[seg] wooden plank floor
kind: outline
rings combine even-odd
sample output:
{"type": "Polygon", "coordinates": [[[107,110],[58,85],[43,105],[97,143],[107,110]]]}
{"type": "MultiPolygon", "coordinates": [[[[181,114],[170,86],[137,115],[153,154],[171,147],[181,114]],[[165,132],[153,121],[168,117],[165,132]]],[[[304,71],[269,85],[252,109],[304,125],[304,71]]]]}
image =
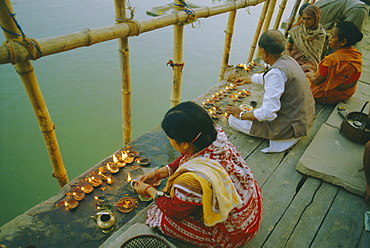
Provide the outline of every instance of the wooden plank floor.
{"type": "MultiPolygon", "coordinates": [[[[317,132],[335,108],[334,106],[324,106],[316,104],[316,110],[317,116],[308,136],[303,138],[290,150],[284,153],[264,154],[260,150],[268,146],[267,140],[250,137],[239,132],[232,134],[229,139],[237,148],[245,159],[262,189],[263,201],[263,219],[261,227],[256,236],[244,247],[370,247],[370,233],[364,230],[364,212],[370,210],[370,206],[365,203],[364,198],[350,193],[342,188],[302,174],[296,170],[297,163],[317,132]]],[[[192,247],[182,243],[174,241],[177,247],[192,247]]]]}

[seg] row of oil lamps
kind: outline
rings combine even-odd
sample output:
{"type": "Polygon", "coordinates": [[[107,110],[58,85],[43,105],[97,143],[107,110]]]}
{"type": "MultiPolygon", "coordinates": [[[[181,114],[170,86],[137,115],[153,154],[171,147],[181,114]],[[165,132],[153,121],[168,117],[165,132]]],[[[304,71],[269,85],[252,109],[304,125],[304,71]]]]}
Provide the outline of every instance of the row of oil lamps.
{"type": "Polygon", "coordinates": [[[244,68],[246,72],[249,72],[253,67],[257,65],[254,61],[249,62],[251,63],[245,64],[239,64],[235,67],[238,68],[244,68]]]}
{"type": "MultiPolygon", "coordinates": [[[[85,181],[82,186],[78,186],[71,192],[66,193],[67,199],[60,205],[64,205],[68,210],[75,209],[79,205],[79,201],[83,200],[85,198],[85,194],[91,193],[94,189],[94,188],[99,186],[105,181],[109,185],[113,183],[113,174],[117,173],[122,168],[129,164],[133,163],[134,161],[141,165],[149,165],[149,159],[145,159],[139,158],[139,152],[135,151],[125,150],[118,154],[112,154],[112,162],[106,162],[106,165],[99,167],[98,172],[92,172],[92,175],[88,177],[83,179],[85,181]]],[[[94,198],[99,210],[100,206],[102,206],[107,203],[106,197],[102,196],[95,196],[94,198]]],[[[127,181],[131,183],[132,179],[130,173],[128,171],[127,181]]],[[[100,190],[104,191],[107,187],[101,187],[100,190]]],[[[136,169],[134,168],[138,166],[132,166],[131,169],[136,169]]]]}
{"type": "MultiPolygon", "coordinates": [[[[222,110],[220,106],[214,104],[225,97],[229,93],[233,91],[238,89],[236,85],[230,83],[230,85],[225,87],[225,89],[221,89],[217,92],[213,94],[210,98],[207,98],[205,102],[202,102],[203,107],[208,110],[208,111],[212,118],[217,119],[218,119],[218,115],[223,113],[227,118],[228,114],[222,110]]],[[[240,90],[242,91],[238,91],[236,94],[232,94],[231,93],[230,98],[235,101],[242,101],[244,97],[252,95],[251,94],[251,92],[246,90],[240,90]]]]}

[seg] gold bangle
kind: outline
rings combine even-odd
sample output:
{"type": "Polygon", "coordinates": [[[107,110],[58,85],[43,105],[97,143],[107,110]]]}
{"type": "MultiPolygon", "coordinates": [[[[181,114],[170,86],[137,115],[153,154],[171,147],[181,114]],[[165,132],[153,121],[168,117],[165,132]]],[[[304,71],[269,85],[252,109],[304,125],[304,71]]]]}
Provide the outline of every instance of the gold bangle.
{"type": "Polygon", "coordinates": [[[151,187],[156,188],[152,185],[148,185],[144,190],[144,194],[147,195],[149,195],[147,193],[147,189],[151,187]]]}

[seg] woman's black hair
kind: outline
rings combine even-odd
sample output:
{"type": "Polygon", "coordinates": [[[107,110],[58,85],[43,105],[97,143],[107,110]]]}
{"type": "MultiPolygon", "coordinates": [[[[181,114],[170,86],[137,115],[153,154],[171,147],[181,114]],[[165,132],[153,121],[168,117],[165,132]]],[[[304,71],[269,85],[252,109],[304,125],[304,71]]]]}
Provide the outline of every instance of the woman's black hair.
{"type": "Polygon", "coordinates": [[[277,54],[281,54],[285,49],[286,44],[286,40],[281,32],[277,30],[266,30],[261,36],[258,42],[259,47],[265,49],[267,53],[276,55],[277,54]]]}
{"type": "Polygon", "coordinates": [[[362,40],[363,36],[363,35],[356,25],[354,23],[350,22],[338,22],[335,27],[337,28],[338,33],[338,37],[339,41],[343,41],[341,40],[346,39],[347,43],[346,43],[345,47],[349,47],[354,45],[358,42],[362,40]]]}
{"type": "Polygon", "coordinates": [[[178,104],[172,108],[166,113],[161,125],[163,129],[169,138],[176,140],[178,142],[192,142],[200,151],[206,147],[216,140],[217,132],[215,128],[214,123],[207,111],[197,104],[193,102],[189,101],[178,104]]]}

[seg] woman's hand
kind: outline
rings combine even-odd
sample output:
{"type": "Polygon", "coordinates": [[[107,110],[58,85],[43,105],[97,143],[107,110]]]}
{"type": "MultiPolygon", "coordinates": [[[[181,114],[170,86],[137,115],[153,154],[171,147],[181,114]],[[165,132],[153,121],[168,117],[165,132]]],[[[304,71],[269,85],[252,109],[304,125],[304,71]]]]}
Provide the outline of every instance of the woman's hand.
{"type": "Polygon", "coordinates": [[[134,188],[137,193],[143,196],[147,196],[147,192],[144,192],[147,187],[151,185],[146,183],[145,183],[141,181],[136,181],[134,185],[134,188]]]}
{"type": "Polygon", "coordinates": [[[241,77],[234,81],[235,84],[239,86],[243,85],[247,83],[251,83],[251,76],[247,75],[249,76],[243,77],[241,77]]]}
{"type": "Polygon", "coordinates": [[[239,115],[241,112],[240,108],[232,105],[227,105],[225,108],[226,112],[230,114],[231,115],[232,115],[237,118],[239,118],[239,115]]]}
{"type": "Polygon", "coordinates": [[[155,170],[144,174],[145,175],[140,176],[139,180],[142,182],[147,183],[152,185],[153,184],[160,179],[158,175],[160,174],[156,173],[155,174],[155,170]]]}

